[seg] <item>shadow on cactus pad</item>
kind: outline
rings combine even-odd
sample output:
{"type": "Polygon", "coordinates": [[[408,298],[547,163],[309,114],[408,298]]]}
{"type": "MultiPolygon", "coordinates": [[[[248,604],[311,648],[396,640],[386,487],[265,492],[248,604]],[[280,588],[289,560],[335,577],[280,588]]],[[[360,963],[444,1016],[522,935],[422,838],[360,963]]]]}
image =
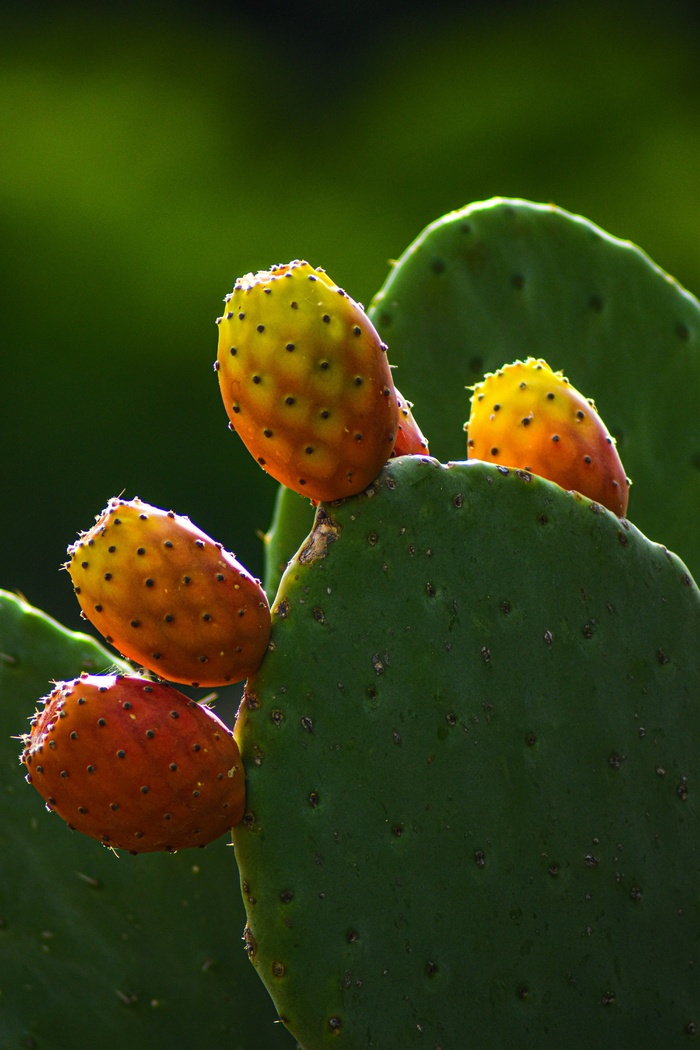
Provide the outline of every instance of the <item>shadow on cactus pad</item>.
{"type": "Polygon", "coordinates": [[[676,1046],[700,1021],[697,992],[700,832],[694,795],[698,730],[700,595],[683,562],[599,505],[524,472],[479,462],[442,465],[425,457],[392,460],[366,493],[317,511],[315,530],[286,570],[274,605],[271,651],[249,686],[236,730],[248,776],[248,814],[233,832],[248,919],[247,940],[251,958],[287,1026],[304,1047],[463,1047],[471,1030],[481,1047],[676,1046]]]}

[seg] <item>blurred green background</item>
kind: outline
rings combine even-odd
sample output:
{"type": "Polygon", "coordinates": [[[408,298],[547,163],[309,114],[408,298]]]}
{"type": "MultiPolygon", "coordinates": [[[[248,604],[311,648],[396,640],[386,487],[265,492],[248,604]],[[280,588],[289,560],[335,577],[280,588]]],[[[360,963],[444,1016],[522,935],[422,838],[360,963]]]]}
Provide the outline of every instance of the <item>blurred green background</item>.
{"type": "MultiPolygon", "coordinates": [[[[185,513],[260,575],[263,551],[255,533],[268,525],[276,488],[228,430],[212,367],[216,350],[215,318],[236,276],[299,256],[323,267],[356,298],[367,303],[383,282],[389,265],[425,225],[447,211],[499,194],[553,202],[637,243],[695,294],[700,293],[700,23],[690,0],[641,7],[635,4],[383,2],[325,3],[309,0],[304,5],[221,3],[18,5],[0,15],[0,266],[2,284],[0,412],[3,486],[0,587],[16,590],[73,628],[79,622],[68,576],[58,571],[66,547],[114,495],[122,493],[185,513]]],[[[464,455],[463,435],[456,434],[454,457],[464,455]]]]}

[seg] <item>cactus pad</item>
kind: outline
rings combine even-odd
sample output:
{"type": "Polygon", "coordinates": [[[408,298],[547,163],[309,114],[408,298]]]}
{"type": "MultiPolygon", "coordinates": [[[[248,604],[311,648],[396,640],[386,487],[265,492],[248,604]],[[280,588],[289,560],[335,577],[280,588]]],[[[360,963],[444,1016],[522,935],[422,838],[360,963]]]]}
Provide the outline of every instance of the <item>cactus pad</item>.
{"type": "Polygon", "coordinates": [[[70,678],[83,672],[130,669],[86,634],[70,631],[11,593],[0,591],[0,1004],[0,1048],[35,1047],[39,1050],[71,1050],[99,1045],[102,1050],[120,1050],[124,1047],[225,1046],[233,1050],[280,1050],[295,1044],[274,1020],[274,1009],[247,961],[240,938],[245,916],[237,894],[226,890],[236,875],[231,849],[223,839],[200,851],[185,851],[174,856],[117,857],[96,842],[69,830],[55,814],[49,815],[40,796],[24,783],[16,736],[28,729],[28,719],[52,678],[70,678]]]}
{"type": "Polygon", "coordinates": [[[523,1047],[676,1045],[700,1023],[698,998],[700,838],[696,799],[700,614],[699,591],[681,560],[599,505],[526,473],[484,463],[441,464],[425,456],[392,460],[365,494],[318,510],[314,530],[286,570],[274,605],[270,653],[248,687],[236,730],[248,776],[248,814],[233,832],[248,920],[246,938],[251,959],[293,1035],[306,1047],[523,1047]]]}
{"type": "Polygon", "coordinates": [[[700,545],[696,526],[700,505],[700,303],[631,243],[615,238],[587,220],[550,205],[498,198],[455,211],[429,225],[401,256],[367,312],[388,345],[396,379],[406,397],[414,401],[417,417],[429,438],[431,453],[443,460],[467,455],[462,426],[469,413],[466,387],[515,358],[544,357],[554,369],[562,369],[575,386],[593,397],[616,442],[632,482],[629,515],[649,537],[661,539],[682,556],[696,576],[700,570],[700,545]]]}

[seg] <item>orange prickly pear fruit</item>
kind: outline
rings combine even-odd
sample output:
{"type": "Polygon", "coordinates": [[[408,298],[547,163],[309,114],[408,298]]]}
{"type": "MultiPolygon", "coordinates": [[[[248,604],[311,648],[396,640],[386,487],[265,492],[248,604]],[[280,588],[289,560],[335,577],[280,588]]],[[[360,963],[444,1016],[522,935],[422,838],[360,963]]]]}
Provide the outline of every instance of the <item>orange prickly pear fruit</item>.
{"type": "Polygon", "coordinates": [[[239,278],[226,299],[226,312],[219,319],[218,356],[215,364],[224,405],[233,428],[260,465],[278,481],[312,500],[334,500],[359,492],[372,482],[392,453],[397,434],[398,408],[385,346],[361,306],[323,272],[300,260],[239,278]]]}
{"type": "Polygon", "coordinates": [[[262,586],[237,559],[183,516],[154,507],[136,498],[132,500],[112,499],[92,527],[68,548],[67,568],[84,615],[125,656],[170,681],[198,686],[221,686],[244,679],[256,671],[268,645],[271,622],[269,608],[262,586]]]}
{"type": "Polygon", "coordinates": [[[470,418],[465,426],[468,436],[468,453],[470,457],[529,471],[553,481],[568,490],[575,490],[624,517],[627,509],[629,484],[613,439],[607,430],[592,400],[581,395],[560,372],[554,372],[544,360],[530,357],[525,361],[518,361],[489,374],[473,387],[470,418]]]}
{"type": "Polygon", "coordinates": [[[238,747],[230,729],[215,714],[165,683],[151,682],[138,676],[84,675],[74,681],[57,683],[31,722],[31,732],[25,736],[21,760],[28,770],[27,779],[40,792],[50,810],[57,812],[71,827],[107,845],[136,853],[175,850],[206,845],[239,823],[245,811],[245,775],[238,747]]]}
{"type": "Polygon", "coordinates": [[[412,403],[406,400],[395,387],[395,391],[398,407],[398,425],[396,439],[391,455],[392,458],[404,455],[426,455],[430,453],[427,439],[423,435],[412,414],[412,403]]]}

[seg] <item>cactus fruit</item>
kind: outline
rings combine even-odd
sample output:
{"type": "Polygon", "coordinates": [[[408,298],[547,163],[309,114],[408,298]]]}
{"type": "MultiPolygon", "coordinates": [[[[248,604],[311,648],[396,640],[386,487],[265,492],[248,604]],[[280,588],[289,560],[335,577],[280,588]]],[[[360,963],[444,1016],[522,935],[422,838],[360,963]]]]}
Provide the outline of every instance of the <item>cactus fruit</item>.
{"type": "Polygon", "coordinates": [[[226,313],[216,321],[219,327],[217,371],[221,394],[231,424],[258,463],[280,482],[313,500],[332,500],[354,494],[371,482],[389,457],[397,435],[398,409],[385,346],[362,308],[321,270],[299,260],[239,278],[226,299],[226,313]]]}
{"type": "Polygon", "coordinates": [[[413,404],[405,399],[395,387],[398,410],[398,422],[397,433],[394,447],[391,453],[391,459],[402,455],[413,454],[413,455],[428,454],[429,450],[428,442],[416,422],[412,412],[413,404]]]}
{"type": "Polygon", "coordinates": [[[232,828],[241,818],[245,808],[245,778],[238,748],[230,730],[213,712],[166,684],[134,676],[84,674],[76,680],[57,683],[34,718],[20,759],[28,769],[27,778],[45,799],[48,809],[57,813],[73,828],[113,848],[127,849],[133,853],[169,851],[206,845],[232,828]]]}
{"type": "Polygon", "coordinates": [[[112,499],[91,528],[69,547],[67,566],[83,613],[122,654],[170,681],[198,686],[220,686],[245,679],[259,665],[268,643],[270,624],[269,604],[259,582],[230,554],[186,518],[137,500],[112,499]]]}
{"type": "Polygon", "coordinates": [[[530,357],[487,374],[483,381],[473,385],[470,418],[464,429],[468,432],[468,449],[470,457],[532,472],[554,481],[566,489],[575,490],[600,503],[621,517],[626,514],[629,485],[613,439],[603,424],[592,399],[585,399],[559,371],[555,373],[544,360],[530,357]]]}

